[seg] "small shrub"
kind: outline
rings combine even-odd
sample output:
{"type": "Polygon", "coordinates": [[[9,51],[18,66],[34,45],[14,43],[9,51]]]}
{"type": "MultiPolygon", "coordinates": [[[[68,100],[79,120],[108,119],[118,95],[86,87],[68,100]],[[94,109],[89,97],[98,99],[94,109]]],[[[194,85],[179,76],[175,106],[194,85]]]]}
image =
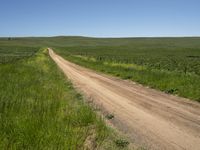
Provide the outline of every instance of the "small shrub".
{"type": "Polygon", "coordinates": [[[166,93],[170,94],[174,94],[178,92],[178,89],[174,88],[176,89],[170,89],[166,90],[166,93]]]}
{"type": "Polygon", "coordinates": [[[112,114],[107,114],[105,117],[110,120],[114,118],[114,115],[112,114]]]}
{"type": "Polygon", "coordinates": [[[114,141],[116,142],[115,143],[118,147],[123,148],[127,147],[129,144],[129,142],[125,139],[118,139],[114,141]]]}

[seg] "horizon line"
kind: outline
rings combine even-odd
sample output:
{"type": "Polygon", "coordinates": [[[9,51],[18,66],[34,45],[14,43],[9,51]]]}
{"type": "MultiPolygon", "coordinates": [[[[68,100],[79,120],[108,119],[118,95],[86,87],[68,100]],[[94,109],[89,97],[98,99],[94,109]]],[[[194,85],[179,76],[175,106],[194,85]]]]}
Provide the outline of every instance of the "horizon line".
{"type": "Polygon", "coordinates": [[[46,38],[61,37],[76,37],[91,38],[200,38],[200,35],[196,36],[190,35],[192,36],[186,36],[188,35],[182,36],[92,36],[76,35],[50,35],[48,36],[0,36],[0,38],[46,38]]]}

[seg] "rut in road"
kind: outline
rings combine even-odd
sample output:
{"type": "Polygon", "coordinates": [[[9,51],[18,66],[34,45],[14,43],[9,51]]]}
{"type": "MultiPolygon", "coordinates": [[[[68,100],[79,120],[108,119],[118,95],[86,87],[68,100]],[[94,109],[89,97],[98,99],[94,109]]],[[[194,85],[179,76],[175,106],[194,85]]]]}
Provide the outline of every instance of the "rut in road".
{"type": "Polygon", "coordinates": [[[115,118],[113,121],[114,126],[128,135],[137,144],[142,145],[150,149],[175,150],[200,150],[200,105],[199,103],[182,98],[166,94],[140,85],[133,82],[126,81],[90,70],[74,64],[66,60],[54,53],[52,49],[49,48],[49,53],[51,57],[77,88],[82,91],[84,95],[93,99],[95,103],[102,106],[107,111],[114,114],[115,118]]]}

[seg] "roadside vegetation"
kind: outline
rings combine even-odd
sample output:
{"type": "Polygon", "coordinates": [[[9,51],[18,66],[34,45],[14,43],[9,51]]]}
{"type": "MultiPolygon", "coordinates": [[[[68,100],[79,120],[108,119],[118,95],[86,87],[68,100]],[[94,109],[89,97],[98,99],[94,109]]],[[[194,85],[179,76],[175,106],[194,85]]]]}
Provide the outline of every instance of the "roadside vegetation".
{"type": "MultiPolygon", "coordinates": [[[[13,38],[0,38],[0,44],[5,50],[7,46],[14,48],[23,46],[31,50],[40,47],[50,47],[65,58],[78,64],[98,71],[106,73],[126,79],[132,80],[142,84],[165,92],[171,94],[177,95],[188,98],[193,100],[200,101],[200,38],[196,37],[186,38],[99,38],[77,37],[68,37],[60,36],[47,38],[48,37],[13,38]]],[[[4,59],[11,59],[12,56],[5,58],[5,53],[3,62],[8,61],[4,59]]],[[[1,48],[0,50],[0,58],[2,58],[1,48]]],[[[27,53],[25,54],[31,56],[33,53],[27,53]]],[[[12,53],[8,55],[13,55],[12,53]]],[[[2,59],[0,61],[1,64],[2,59]]]]}
{"type": "MultiPolygon", "coordinates": [[[[56,48],[56,52],[58,53],[67,59],[77,64],[102,72],[106,73],[123,78],[124,79],[128,79],[153,88],[158,89],[167,93],[176,95],[198,101],[200,101],[200,38],[153,38],[145,39],[141,38],[135,39],[121,39],[121,46],[119,40],[117,44],[110,40],[108,40],[106,45],[81,46],[77,46],[60,48],[56,48]]],[[[120,39],[115,39],[116,41],[120,39]]]]}
{"type": "Polygon", "coordinates": [[[122,138],[113,130],[106,126],[102,117],[98,116],[92,108],[85,102],[80,94],[76,92],[72,85],[49,57],[46,49],[38,49],[37,47],[13,46],[1,46],[0,49],[0,116],[0,149],[42,149],[88,149],[121,149],[115,142],[116,140],[122,138]]]}
{"type": "MultiPolygon", "coordinates": [[[[0,149],[82,149],[86,147],[101,149],[127,149],[129,142],[113,130],[106,126],[104,120],[87,104],[79,93],[77,93],[71,84],[50,58],[46,50],[40,47],[51,47],[59,54],[65,58],[77,64],[102,72],[122,78],[131,80],[153,88],[161,90],[167,93],[173,94],[192,99],[200,102],[200,38],[125,38],[113,39],[105,38],[101,39],[97,38],[73,37],[56,37],[48,38],[42,37],[40,38],[0,38],[0,149]]],[[[111,120],[115,118],[111,113],[104,118],[111,120]]]]}

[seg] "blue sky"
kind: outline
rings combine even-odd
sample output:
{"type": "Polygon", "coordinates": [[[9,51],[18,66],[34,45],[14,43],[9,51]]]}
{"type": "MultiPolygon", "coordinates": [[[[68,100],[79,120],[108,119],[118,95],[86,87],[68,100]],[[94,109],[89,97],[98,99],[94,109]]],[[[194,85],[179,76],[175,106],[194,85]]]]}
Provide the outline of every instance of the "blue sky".
{"type": "Polygon", "coordinates": [[[67,35],[96,36],[94,37],[127,37],[150,36],[200,36],[200,0],[0,0],[0,36],[44,36],[67,35]]]}

